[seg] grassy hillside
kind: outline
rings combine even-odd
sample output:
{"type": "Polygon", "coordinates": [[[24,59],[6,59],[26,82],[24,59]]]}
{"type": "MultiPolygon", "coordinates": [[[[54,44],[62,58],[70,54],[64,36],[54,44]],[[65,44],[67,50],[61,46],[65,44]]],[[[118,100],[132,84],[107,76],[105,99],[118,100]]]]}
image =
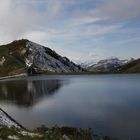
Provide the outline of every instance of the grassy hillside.
{"type": "Polygon", "coordinates": [[[15,41],[9,44],[0,46],[0,76],[6,76],[22,73],[26,71],[25,64],[23,60],[24,60],[24,55],[21,54],[22,50],[25,48],[26,40],[23,40],[19,41],[15,41]]]}
{"type": "Polygon", "coordinates": [[[3,140],[12,140],[10,139],[19,140],[117,140],[107,136],[100,136],[92,134],[92,133],[89,129],[85,130],[83,129],[79,129],[68,127],[62,127],[60,128],[56,126],[56,127],[51,128],[47,128],[44,126],[41,127],[36,129],[33,131],[26,130],[24,129],[20,129],[13,127],[9,128],[5,126],[0,125],[0,139],[3,140]]]}
{"type": "Polygon", "coordinates": [[[140,71],[140,59],[136,59],[138,60],[135,60],[129,63],[122,67],[120,71],[124,73],[139,73],[140,71]]]}

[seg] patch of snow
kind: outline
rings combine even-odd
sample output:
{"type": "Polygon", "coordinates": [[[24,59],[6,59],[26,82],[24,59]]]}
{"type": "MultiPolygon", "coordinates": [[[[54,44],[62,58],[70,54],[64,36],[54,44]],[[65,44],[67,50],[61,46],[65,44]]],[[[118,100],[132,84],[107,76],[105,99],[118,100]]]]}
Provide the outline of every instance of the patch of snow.
{"type": "Polygon", "coordinates": [[[68,136],[64,134],[63,137],[65,140],[70,140],[68,136]]]}
{"type": "Polygon", "coordinates": [[[25,49],[26,48],[22,49],[20,53],[22,54],[20,55],[24,55],[25,54],[27,50],[25,49]]]}
{"type": "Polygon", "coordinates": [[[7,126],[8,127],[14,126],[15,127],[20,128],[20,126],[9,117],[4,111],[0,109],[0,124],[3,125],[7,126]]]}
{"type": "Polygon", "coordinates": [[[32,63],[31,59],[27,58],[29,59],[25,58],[25,63],[28,68],[32,66],[33,62],[32,63]]]}
{"type": "Polygon", "coordinates": [[[33,133],[25,131],[21,131],[20,134],[23,134],[21,135],[25,136],[36,137],[34,136],[42,137],[42,135],[35,133],[33,133]]]}
{"type": "Polygon", "coordinates": [[[4,56],[0,59],[0,66],[4,66],[3,65],[6,60],[4,56]]]}
{"type": "Polygon", "coordinates": [[[8,139],[15,140],[19,140],[19,138],[18,137],[13,135],[14,136],[8,136],[8,139]]]}

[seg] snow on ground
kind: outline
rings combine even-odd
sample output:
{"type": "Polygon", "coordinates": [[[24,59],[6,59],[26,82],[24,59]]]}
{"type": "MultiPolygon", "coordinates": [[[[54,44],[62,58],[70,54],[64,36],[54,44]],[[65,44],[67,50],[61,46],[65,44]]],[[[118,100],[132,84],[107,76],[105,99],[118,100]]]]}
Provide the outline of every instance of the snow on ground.
{"type": "Polygon", "coordinates": [[[4,56],[1,58],[0,59],[0,66],[2,66],[6,60],[4,56]]]}
{"type": "Polygon", "coordinates": [[[13,140],[18,140],[20,139],[16,136],[14,135],[12,136],[8,136],[8,139],[13,140]]]}
{"type": "Polygon", "coordinates": [[[20,131],[20,135],[21,134],[24,136],[35,137],[36,136],[41,137],[43,136],[37,133],[33,133],[25,131],[20,131]]]}
{"type": "Polygon", "coordinates": [[[14,126],[15,127],[20,128],[20,126],[9,117],[1,108],[0,110],[0,125],[4,125],[8,127],[14,126]]]}
{"type": "Polygon", "coordinates": [[[57,54],[53,51],[48,48],[46,48],[40,45],[29,41],[26,46],[28,49],[28,55],[25,59],[25,62],[27,67],[31,67],[33,65],[37,67],[39,69],[45,71],[43,70],[54,72],[79,72],[80,70],[78,66],[77,66],[73,63],[57,54]],[[48,54],[51,53],[52,53],[52,55],[48,54]],[[55,58],[56,57],[58,58],[55,58]]]}

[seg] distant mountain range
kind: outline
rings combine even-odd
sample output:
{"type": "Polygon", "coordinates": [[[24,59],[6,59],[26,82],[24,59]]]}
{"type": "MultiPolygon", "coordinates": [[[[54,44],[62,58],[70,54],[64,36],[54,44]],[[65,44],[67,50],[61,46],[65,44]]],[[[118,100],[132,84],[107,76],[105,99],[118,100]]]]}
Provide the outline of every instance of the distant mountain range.
{"type": "Polygon", "coordinates": [[[71,61],[66,57],[63,57],[58,54],[54,51],[49,48],[45,47],[30,41],[25,39],[23,39],[21,40],[13,41],[13,42],[6,45],[4,45],[0,46],[0,76],[14,75],[22,73],[30,73],[28,74],[47,72],[55,72],[59,73],[64,72],[68,73],[69,72],[82,72],[85,70],[71,61]]]}
{"type": "Polygon", "coordinates": [[[109,59],[101,60],[96,64],[95,64],[88,66],[86,64],[86,67],[82,68],[83,64],[81,66],[76,64],[71,61],[66,57],[63,57],[58,54],[54,51],[47,47],[45,47],[25,39],[21,39],[23,40],[17,40],[10,43],[9,44],[0,46],[0,77],[15,75],[22,74],[28,74],[33,75],[31,74],[48,73],[81,73],[88,72],[92,73],[97,72],[121,72],[125,73],[130,72],[140,72],[140,59],[134,60],[135,59],[127,60],[121,60],[117,58],[113,58],[109,59]]]}
{"type": "Polygon", "coordinates": [[[91,65],[92,66],[87,67],[88,71],[94,72],[105,71],[111,71],[119,69],[120,67],[126,64],[130,61],[132,60],[121,60],[117,58],[109,58],[111,59],[107,59],[101,60],[95,64],[91,65]]]}
{"type": "Polygon", "coordinates": [[[101,60],[96,64],[90,65],[92,66],[87,67],[87,71],[92,72],[108,72],[123,73],[131,73],[140,72],[140,59],[136,59],[136,60],[132,58],[129,60],[125,59],[127,60],[121,60],[117,58],[111,58],[109,59],[101,60]]]}

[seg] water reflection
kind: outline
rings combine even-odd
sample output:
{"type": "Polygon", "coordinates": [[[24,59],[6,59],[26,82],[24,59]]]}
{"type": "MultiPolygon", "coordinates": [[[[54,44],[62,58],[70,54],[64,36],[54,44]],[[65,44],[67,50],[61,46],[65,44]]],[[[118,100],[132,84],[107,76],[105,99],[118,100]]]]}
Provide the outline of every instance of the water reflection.
{"type": "Polygon", "coordinates": [[[63,84],[64,83],[60,80],[39,80],[35,81],[29,80],[30,81],[24,80],[20,80],[22,81],[4,81],[0,83],[0,101],[6,103],[8,102],[13,103],[19,106],[24,106],[28,107],[34,105],[36,103],[45,96],[46,97],[53,96],[51,95],[55,94],[57,90],[58,91],[63,84]]]}
{"type": "Polygon", "coordinates": [[[124,140],[140,140],[140,134],[139,132],[140,128],[140,74],[132,75],[110,75],[76,76],[50,76],[49,80],[47,76],[35,77],[27,80],[17,81],[11,81],[0,82],[0,107],[3,109],[22,125],[27,128],[32,129],[42,125],[43,124],[49,127],[56,125],[61,126],[68,126],[85,128],[91,127],[96,134],[100,133],[104,135],[109,135],[120,138],[124,140]],[[14,104],[10,104],[6,102],[11,102],[14,104]]]}

